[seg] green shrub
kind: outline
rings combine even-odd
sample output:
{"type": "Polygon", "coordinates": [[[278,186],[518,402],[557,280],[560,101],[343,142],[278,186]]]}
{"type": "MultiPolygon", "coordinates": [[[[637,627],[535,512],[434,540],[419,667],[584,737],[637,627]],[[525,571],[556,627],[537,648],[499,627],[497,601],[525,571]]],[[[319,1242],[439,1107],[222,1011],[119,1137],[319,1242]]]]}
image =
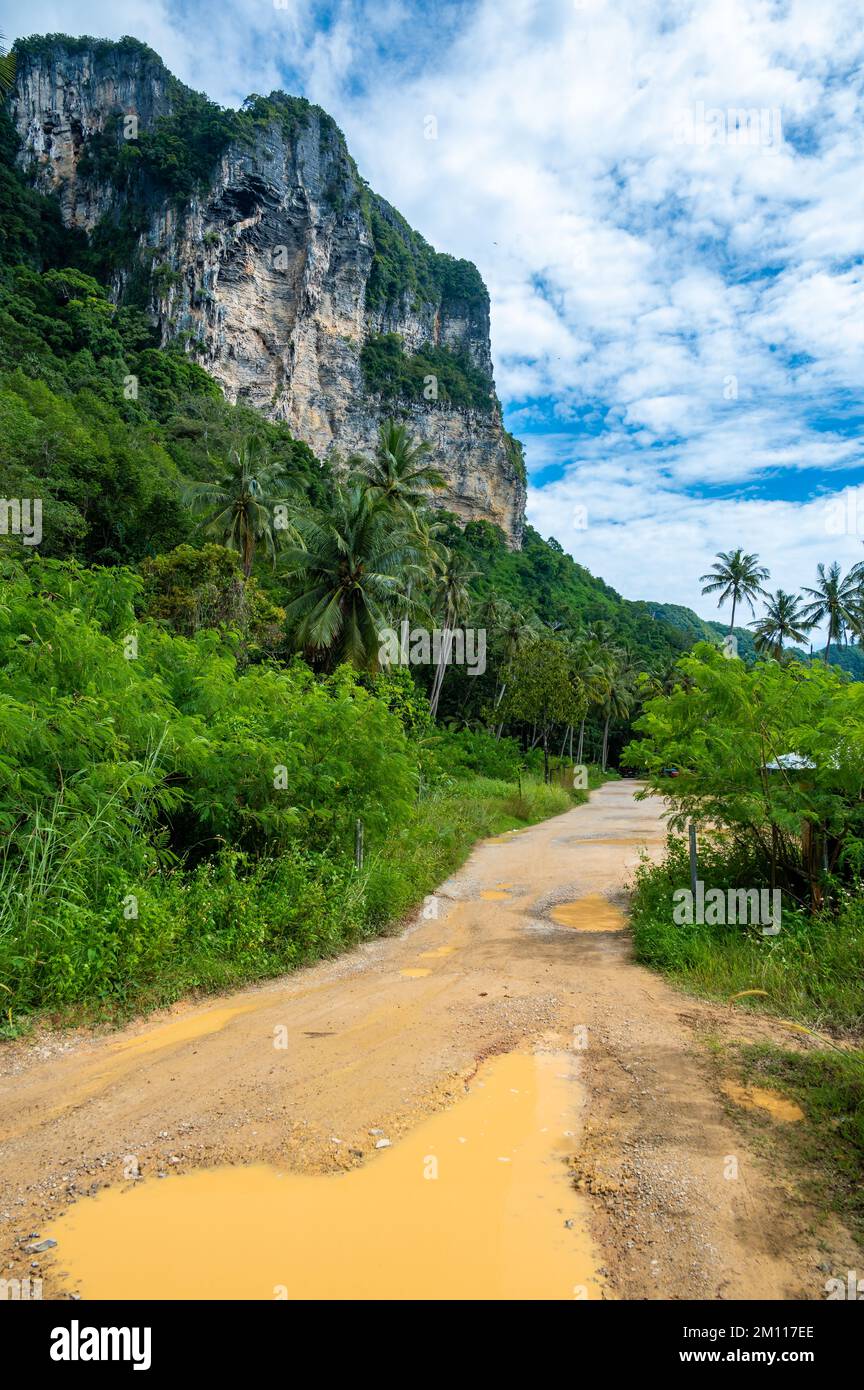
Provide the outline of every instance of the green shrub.
{"type": "Polygon", "coordinates": [[[367,390],[389,403],[398,402],[449,406],[491,412],[494,406],[491,380],[475,366],[466,353],[457,353],[443,346],[425,345],[409,356],[405,353],[402,340],[396,333],[369,337],[361,350],[360,361],[367,390]],[[426,394],[430,377],[435,379],[435,397],[428,400],[426,394]]]}
{"type": "MultiPolygon", "coordinates": [[[[637,959],[662,971],[692,991],[721,999],[750,989],[766,992],[737,1000],[735,1007],[765,1011],[801,1022],[817,1030],[858,1036],[864,1026],[864,903],[859,896],[843,894],[836,913],[814,914],[783,904],[781,930],[776,936],[764,936],[758,926],[693,924],[677,925],[673,920],[673,891],[689,887],[689,859],[684,839],[672,837],[666,859],[659,865],[644,864],[636,873],[632,909],[632,923],[637,959]]],[[[741,845],[730,846],[699,838],[699,877],[706,889],[766,885],[759,861],[741,845]]]]}

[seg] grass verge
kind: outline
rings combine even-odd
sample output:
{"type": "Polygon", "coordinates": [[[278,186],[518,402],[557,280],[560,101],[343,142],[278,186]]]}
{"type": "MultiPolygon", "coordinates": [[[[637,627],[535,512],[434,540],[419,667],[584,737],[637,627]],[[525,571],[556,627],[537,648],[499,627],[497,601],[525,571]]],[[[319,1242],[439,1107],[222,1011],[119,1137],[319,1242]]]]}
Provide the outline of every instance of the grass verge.
{"type": "MultiPolygon", "coordinates": [[[[666,857],[660,865],[643,864],[637,871],[632,899],[632,925],[636,957],[696,995],[722,1000],[745,991],[760,991],[737,1001],[738,1007],[790,1019],[819,1032],[855,1040],[864,1034],[864,900],[846,897],[837,914],[812,915],[783,906],[780,932],[775,936],[764,936],[759,927],[699,924],[677,925],[673,919],[673,891],[690,885],[687,855],[683,842],[673,839],[666,857]]],[[[699,875],[707,889],[750,882],[743,866],[731,862],[722,849],[706,845],[700,854],[699,875]]]]}

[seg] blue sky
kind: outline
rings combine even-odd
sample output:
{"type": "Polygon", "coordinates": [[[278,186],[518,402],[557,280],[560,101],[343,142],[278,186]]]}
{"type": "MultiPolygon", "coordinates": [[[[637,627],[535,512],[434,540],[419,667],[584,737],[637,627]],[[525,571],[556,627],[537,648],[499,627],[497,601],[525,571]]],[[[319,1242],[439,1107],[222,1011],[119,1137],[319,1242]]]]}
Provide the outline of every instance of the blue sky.
{"type": "Polygon", "coordinates": [[[173,4],[168,0],[87,0],[80,4],[11,0],[4,26],[9,34],[61,30],[115,37],[128,31],[150,43],[181,78],[226,104],[280,85],[320,102],[340,123],[363,174],[438,247],[476,261],[490,288],[496,378],[509,426],[527,445],[530,520],[628,597],[685,603],[709,614],[698,580],[716,552],[741,545],[758,553],[783,589],[812,583],[817,562],[837,559],[845,567],[864,557],[864,488],[847,510],[850,522],[839,535],[831,499],[864,481],[861,425],[864,412],[864,242],[862,64],[864,37],[859,0],[564,0],[478,0],[474,4],[273,0],[173,4]]]}

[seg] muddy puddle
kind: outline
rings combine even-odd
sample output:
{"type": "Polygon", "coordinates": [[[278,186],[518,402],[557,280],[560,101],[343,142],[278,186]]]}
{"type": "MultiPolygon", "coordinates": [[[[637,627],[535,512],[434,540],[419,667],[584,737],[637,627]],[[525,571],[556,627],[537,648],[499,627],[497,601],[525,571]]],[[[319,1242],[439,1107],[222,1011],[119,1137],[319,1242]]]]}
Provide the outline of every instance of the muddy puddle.
{"type": "Polygon", "coordinates": [[[55,1267],[84,1298],[373,1299],[579,1299],[601,1297],[582,1199],[568,1179],[565,1159],[574,1149],[574,1108],[580,1094],[573,1075],[574,1056],[563,1051],[505,1055],[485,1063],[464,1098],[347,1174],[317,1176],[286,1174],[264,1165],[219,1168],[111,1189],[76,1204],[45,1233],[58,1242],[55,1267]]]}
{"type": "Polygon", "coordinates": [[[621,911],[600,894],[590,894],[575,901],[556,905],[549,910],[549,918],[557,924],[582,931],[597,932],[620,931],[626,924],[624,916],[621,911]]]}
{"type": "Polygon", "coordinates": [[[768,1114],[775,1120],[782,1123],[795,1123],[804,1120],[804,1113],[796,1103],[774,1091],[757,1087],[739,1085],[728,1080],[721,1083],[722,1092],[736,1104],[748,1110],[760,1110],[768,1114]]]}
{"type": "Polygon", "coordinates": [[[622,835],[613,837],[600,837],[581,839],[572,837],[568,839],[567,843],[586,848],[597,846],[642,846],[646,847],[660,845],[666,842],[661,838],[642,835],[622,835]]]}

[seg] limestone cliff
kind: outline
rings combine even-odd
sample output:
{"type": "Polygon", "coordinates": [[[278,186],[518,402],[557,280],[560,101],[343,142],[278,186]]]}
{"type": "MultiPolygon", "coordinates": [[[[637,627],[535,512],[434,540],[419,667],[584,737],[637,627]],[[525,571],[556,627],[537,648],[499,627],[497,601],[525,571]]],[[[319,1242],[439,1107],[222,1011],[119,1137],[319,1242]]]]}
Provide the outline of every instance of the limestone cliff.
{"type": "Polygon", "coordinates": [[[242,399],[284,422],[322,457],[372,449],[380,421],[395,412],[407,417],[414,432],[430,442],[448,487],[439,502],[463,518],[492,520],[518,546],[522,536],[525,490],[520,448],[505,432],[492,378],[488,294],[474,266],[436,253],[361,179],[333,120],[317,107],[280,93],[248,100],[241,112],[226,112],[181,85],[148,48],[132,39],[114,43],[53,37],[19,43],[11,110],[21,143],[20,161],[42,190],[57,193],[66,223],[84,228],[104,256],[116,298],[140,303],[156,318],[164,344],[178,341],[221,385],[230,400],[242,399]],[[397,377],[370,377],[369,355],[378,343],[397,353],[397,377]]]}

